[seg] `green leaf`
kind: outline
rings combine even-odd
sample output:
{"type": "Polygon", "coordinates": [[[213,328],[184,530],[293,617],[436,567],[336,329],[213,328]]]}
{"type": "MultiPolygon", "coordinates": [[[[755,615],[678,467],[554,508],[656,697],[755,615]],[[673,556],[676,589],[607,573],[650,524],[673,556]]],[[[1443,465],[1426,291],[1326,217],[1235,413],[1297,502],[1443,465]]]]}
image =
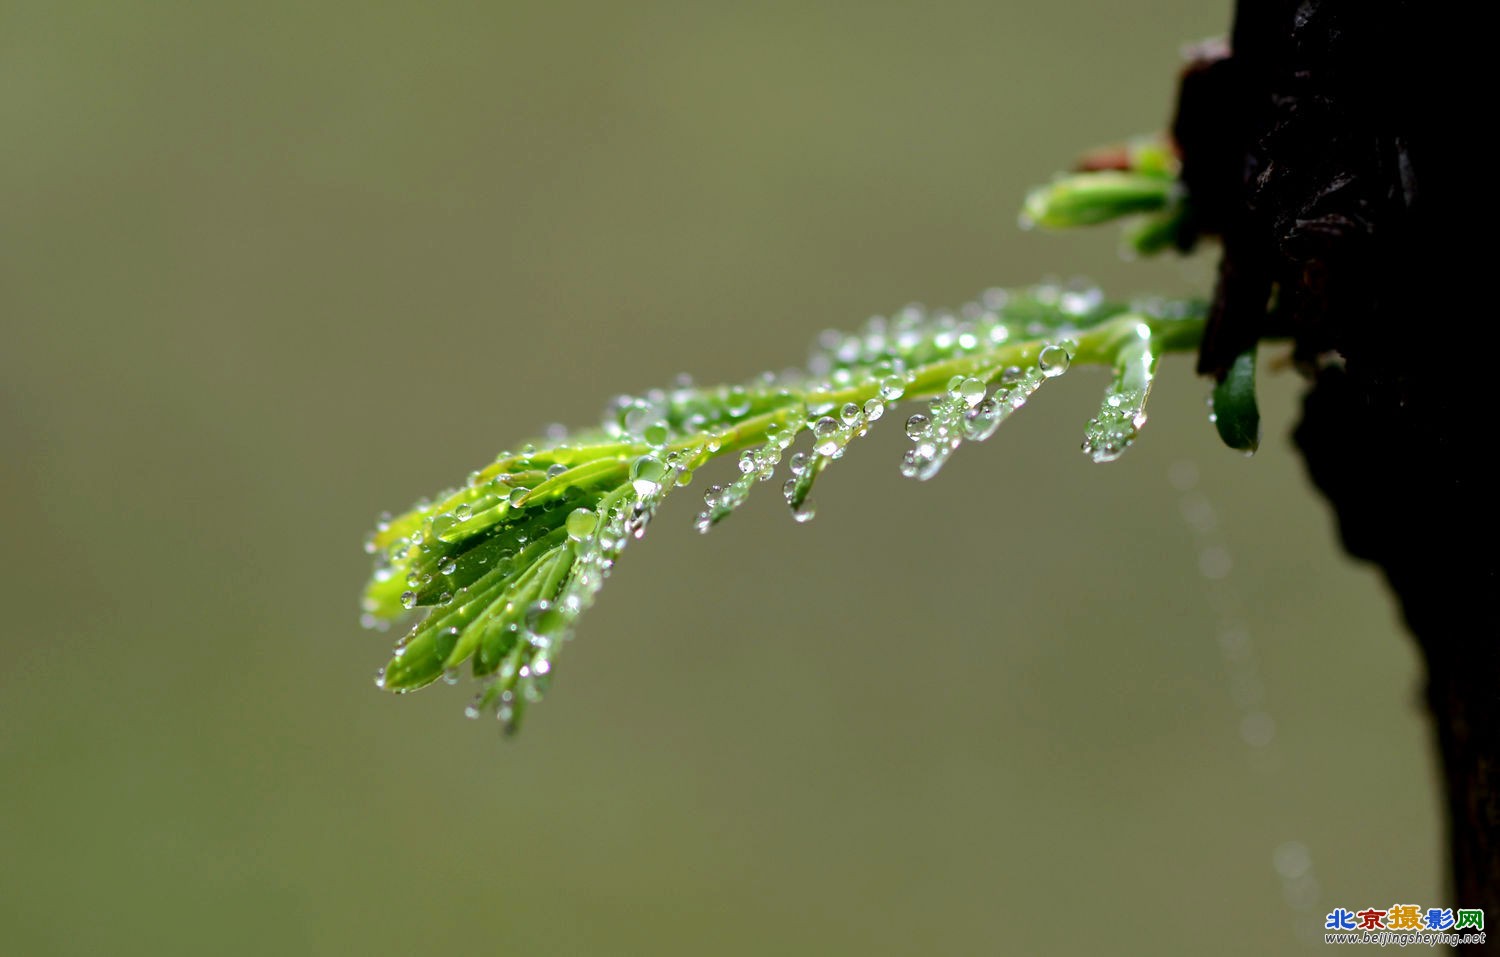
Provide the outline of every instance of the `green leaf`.
{"type": "Polygon", "coordinates": [[[365,596],[366,618],[374,627],[414,610],[426,614],[399,643],[379,682],[390,691],[409,691],[456,674],[464,663],[483,684],[468,711],[497,716],[511,731],[552,680],[554,663],[624,549],[643,534],[664,500],[706,464],[723,457],[737,460],[737,480],[708,490],[699,522],[703,530],[729,515],[761,483],[774,480],[788,454],[794,462],[781,488],[798,521],[812,517],[809,493],[818,476],[901,402],[922,403],[905,425],[913,444],[901,471],[930,479],[963,443],[984,440],[1045,382],[1079,366],[1098,365],[1114,371],[1110,395],[1121,396],[1130,426],[1117,455],[1139,430],[1150,379],[1161,353],[1194,349],[1202,333],[1203,307],[1191,302],[1110,302],[1093,288],[1042,286],[1016,291],[994,290],[955,313],[908,307],[852,333],[824,333],[805,373],[762,377],[740,385],[658,390],[614,400],[598,427],[521,446],[470,475],[466,484],[382,522],[366,546],[378,562],[365,596]]]}
{"type": "Polygon", "coordinates": [[[1104,223],[1121,217],[1165,210],[1173,200],[1179,188],[1173,181],[1156,176],[1109,170],[1065,175],[1044,186],[1031,190],[1024,202],[1021,217],[1023,227],[1038,226],[1051,229],[1060,229],[1104,223]]]}
{"type": "Polygon", "coordinates": [[[1234,360],[1222,381],[1218,383],[1213,392],[1213,420],[1219,435],[1229,448],[1253,453],[1259,447],[1260,419],[1255,394],[1256,349],[1252,346],[1234,360]]]}

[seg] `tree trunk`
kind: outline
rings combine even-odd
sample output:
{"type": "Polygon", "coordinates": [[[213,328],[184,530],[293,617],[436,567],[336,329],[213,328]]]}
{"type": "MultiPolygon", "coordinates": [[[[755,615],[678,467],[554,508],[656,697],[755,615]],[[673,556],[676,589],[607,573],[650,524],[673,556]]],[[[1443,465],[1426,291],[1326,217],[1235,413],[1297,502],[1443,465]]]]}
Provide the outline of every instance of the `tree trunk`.
{"type": "MultiPolygon", "coordinates": [[[[1491,118],[1474,110],[1481,31],[1450,5],[1389,0],[1241,0],[1229,49],[1202,58],[1185,73],[1175,126],[1194,218],[1186,242],[1198,233],[1221,236],[1224,253],[1199,370],[1222,377],[1235,356],[1266,335],[1293,336],[1297,361],[1312,383],[1295,437],[1313,480],[1334,508],[1346,550],[1381,567],[1426,658],[1429,703],[1442,761],[1452,868],[1452,905],[1500,915],[1500,526],[1489,459],[1500,414],[1488,364],[1497,354],[1491,290],[1478,258],[1491,205],[1484,157],[1476,155],[1477,123],[1491,118]]],[[[1353,656],[1365,653],[1360,635],[1338,635],[1353,656]]],[[[1369,788],[1378,791],[1381,771],[1406,772],[1395,763],[1371,770],[1369,788]]]]}

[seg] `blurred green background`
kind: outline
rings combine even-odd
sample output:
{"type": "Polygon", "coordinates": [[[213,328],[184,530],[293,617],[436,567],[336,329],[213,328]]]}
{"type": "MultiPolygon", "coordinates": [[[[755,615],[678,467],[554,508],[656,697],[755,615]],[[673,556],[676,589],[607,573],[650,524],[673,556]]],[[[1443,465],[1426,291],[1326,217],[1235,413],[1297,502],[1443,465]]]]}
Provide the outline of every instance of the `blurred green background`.
{"type": "Polygon", "coordinates": [[[1114,233],[1023,235],[1013,225],[1020,195],[1085,148],[1166,123],[1181,43],[1226,29],[1228,2],[900,3],[7,3],[0,5],[0,437],[7,606],[0,691],[0,952],[7,954],[700,954],[1279,953],[1306,946],[1328,907],[1438,901],[1441,837],[1415,657],[1375,573],[1347,562],[1287,440],[1300,385],[1291,373],[1263,377],[1266,443],[1249,461],[1217,444],[1187,359],[1169,361],[1144,439],[1117,465],[1091,466],[1076,449],[1105,379],[1083,370],[1050,387],[1017,420],[924,485],[899,478],[900,428],[881,426],[820,483],[818,520],[797,528],[770,487],[706,539],[691,530],[698,494],[682,494],[623,561],[518,741],[462,719],[466,687],[389,698],[370,683],[392,637],[359,630],[356,599],[370,564],[359,545],[376,514],[448,485],[549,421],[591,423],[610,395],[666,383],[684,369],[708,383],[799,362],[816,331],[918,301],[955,306],[988,286],[1087,273],[1115,292],[1203,293],[1213,260],[1121,263],[1114,233]]]}

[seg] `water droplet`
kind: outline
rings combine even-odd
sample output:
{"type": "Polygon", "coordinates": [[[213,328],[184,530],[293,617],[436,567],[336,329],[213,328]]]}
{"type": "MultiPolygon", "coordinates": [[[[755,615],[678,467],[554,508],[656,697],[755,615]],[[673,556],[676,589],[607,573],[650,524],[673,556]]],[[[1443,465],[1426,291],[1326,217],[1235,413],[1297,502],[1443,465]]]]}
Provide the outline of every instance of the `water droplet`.
{"type": "Polygon", "coordinates": [[[566,529],[568,537],[576,542],[586,539],[593,534],[597,527],[598,517],[596,513],[587,508],[578,508],[570,513],[566,521],[566,529]]]}
{"type": "Polygon", "coordinates": [[[931,429],[931,420],[926,414],[916,413],[908,418],[905,429],[907,436],[913,440],[918,440],[927,436],[931,429]]]}
{"type": "Polygon", "coordinates": [[[816,421],[813,426],[813,432],[815,439],[814,451],[823,456],[833,456],[839,449],[840,445],[839,440],[840,432],[839,423],[831,417],[825,416],[816,421]]]}
{"type": "Polygon", "coordinates": [[[749,412],[751,405],[750,393],[743,386],[735,386],[730,388],[726,396],[726,411],[733,417],[738,418],[749,412]]]}
{"type": "Polygon", "coordinates": [[[660,460],[649,455],[636,459],[631,468],[631,479],[633,488],[640,497],[648,497],[657,493],[665,477],[665,466],[660,460]]]}
{"type": "Polygon", "coordinates": [[[920,468],[920,463],[918,462],[915,450],[908,450],[904,455],[900,467],[900,471],[903,476],[910,478],[915,478],[920,468]]]}
{"type": "Polygon", "coordinates": [[[648,403],[632,399],[630,407],[626,409],[620,421],[627,434],[638,435],[651,423],[651,411],[648,403]]]}
{"type": "Polygon", "coordinates": [[[1067,371],[1071,360],[1068,350],[1061,345],[1051,344],[1043,348],[1038,357],[1038,366],[1046,377],[1055,377],[1067,371]]]}
{"type": "Polygon", "coordinates": [[[510,493],[508,497],[508,502],[513,507],[521,506],[530,492],[528,487],[516,486],[510,493]]]}
{"type": "Polygon", "coordinates": [[[960,381],[955,384],[950,384],[949,394],[953,397],[959,399],[971,408],[978,405],[984,398],[986,393],[986,387],[983,381],[974,377],[960,377],[960,381]]]}
{"type": "Polygon", "coordinates": [[[885,408],[884,404],[880,398],[877,397],[867,400],[863,407],[864,415],[868,421],[873,422],[879,419],[883,416],[885,408]]]}
{"type": "Polygon", "coordinates": [[[976,441],[983,441],[989,438],[997,429],[1003,420],[1007,406],[992,397],[986,397],[966,414],[964,420],[964,432],[966,438],[976,441]]]}

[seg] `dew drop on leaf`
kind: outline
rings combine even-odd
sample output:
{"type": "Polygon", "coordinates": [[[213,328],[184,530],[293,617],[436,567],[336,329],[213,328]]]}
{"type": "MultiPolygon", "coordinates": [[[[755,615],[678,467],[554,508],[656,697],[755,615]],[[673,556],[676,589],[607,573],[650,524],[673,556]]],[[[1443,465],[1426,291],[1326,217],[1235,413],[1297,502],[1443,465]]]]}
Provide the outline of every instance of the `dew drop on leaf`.
{"type": "Polygon", "coordinates": [[[1038,358],[1038,366],[1046,377],[1055,377],[1066,372],[1071,361],[1071,357],[1067,349],[1061,345],[1054,344],[1043,347],[1038,358]]]}
{"type": "Polygon", "coordinates": [[[592,535],[597,527],[597,514],[590,509],[580,507],[571,512],[566,521],[566,530],[570,539],[576,542],[581,541],[592,535]]]}

